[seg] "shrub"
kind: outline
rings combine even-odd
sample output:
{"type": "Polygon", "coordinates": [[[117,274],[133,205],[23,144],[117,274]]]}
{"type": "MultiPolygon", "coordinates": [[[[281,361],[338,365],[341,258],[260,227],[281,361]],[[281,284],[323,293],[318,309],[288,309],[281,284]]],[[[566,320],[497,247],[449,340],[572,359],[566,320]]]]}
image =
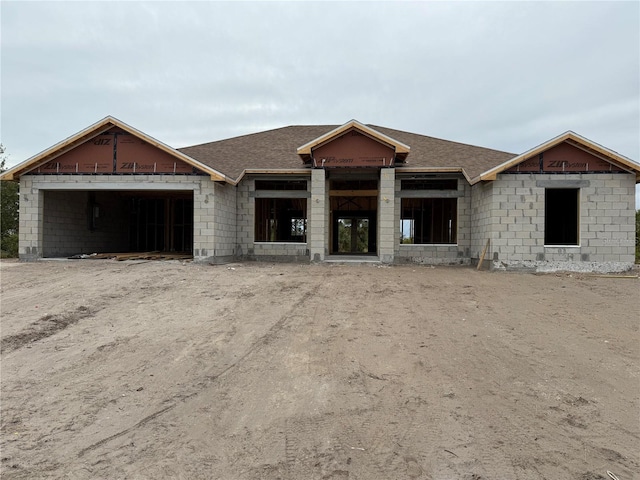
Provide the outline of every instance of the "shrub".
{"type": "Polygon", "coordinates": [[[5,236],[1,239],[0,244],[0,258],[13,258],[18,257],[18,234],[14,233],[5,236]]]}

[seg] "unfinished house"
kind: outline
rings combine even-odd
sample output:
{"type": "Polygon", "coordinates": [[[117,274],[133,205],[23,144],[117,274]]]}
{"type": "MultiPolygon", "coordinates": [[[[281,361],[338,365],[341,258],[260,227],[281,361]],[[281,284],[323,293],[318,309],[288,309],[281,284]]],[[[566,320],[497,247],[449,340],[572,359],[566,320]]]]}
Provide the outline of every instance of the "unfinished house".
{"type": "Polygon", "coordinates": [[[639,163],[569,131],[519,155],[351,121],[341,125],[292,126],[189,147],[175,149],[110,116],[3,173],[2,179],[20,181],[20,258],[26,260],[96,253],[139,252],[182,252],[197,261],[216,263],[245,260],[323,262],[356,260],[396,264],[474,264],[482,260],[494,269],[625,271],[634,263],[635,229],[635,185],[640,179],[639,163]]]}

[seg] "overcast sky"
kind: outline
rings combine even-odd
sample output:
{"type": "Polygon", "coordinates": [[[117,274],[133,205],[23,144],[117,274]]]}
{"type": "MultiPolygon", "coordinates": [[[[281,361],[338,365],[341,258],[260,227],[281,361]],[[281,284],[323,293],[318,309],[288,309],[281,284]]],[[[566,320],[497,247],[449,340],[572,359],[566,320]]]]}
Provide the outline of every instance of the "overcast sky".
{"type": "Polygon", "coordinates": [[[569,129],[638,162],[640,158],[640,2],[95,2],[1,2],[1,112],[0,139],[9,154],[9,165],[23,161],[110,114],[175,148],[283,126],[299,124],[342,124],[353,118],[363,122],[507,151],[519,154],[569,129]]]}

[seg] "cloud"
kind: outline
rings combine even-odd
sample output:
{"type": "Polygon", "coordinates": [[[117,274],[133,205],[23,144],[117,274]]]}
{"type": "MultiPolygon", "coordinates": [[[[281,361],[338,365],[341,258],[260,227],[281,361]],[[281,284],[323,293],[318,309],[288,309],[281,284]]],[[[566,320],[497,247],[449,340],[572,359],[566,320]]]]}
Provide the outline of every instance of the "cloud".
{"type": "Polygon", "coordinates": [[[633,2],[74,2],[2,2],[2,140],[18,162],[109,114],[177,147],[292,124],[336,124],[351,119],[519,153],[570,128],[629,157],[639,160],[640,100],[640,4],[633,2]]]}

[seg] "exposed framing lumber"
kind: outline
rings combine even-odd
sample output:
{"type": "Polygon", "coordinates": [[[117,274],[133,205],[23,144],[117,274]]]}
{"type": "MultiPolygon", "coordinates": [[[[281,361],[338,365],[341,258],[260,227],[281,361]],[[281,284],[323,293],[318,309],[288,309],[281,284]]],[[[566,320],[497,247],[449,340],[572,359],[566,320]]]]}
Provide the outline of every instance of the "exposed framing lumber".
{"type": "Polygon", "coordinates": [[[485,256],[489,248],[490,244],[490,239],[487,239],[487,241],[485,247],[482,252],[478,263],[477,270],[480,270],[482,266],[485,256]]]}
{"type": "Polygon", "coordinates": [[[133,260],[193,260],[193,255],[184,253],[172,252],[165,252],[153,251],[151,252],[134,252],[112,253],[98,253],[87,255],[78,255],[68,258],[75,259],[91,259],[95,260],[104,259],[114,259],[118,261],[133,260]]]}
{"type": "Polygon", "coordinates": [[[350,196],[355,197],[359,196],[366,197],[373,197],[378,196],[379,192],[375,190],[329,190],[329,196],[350,196]]]}

